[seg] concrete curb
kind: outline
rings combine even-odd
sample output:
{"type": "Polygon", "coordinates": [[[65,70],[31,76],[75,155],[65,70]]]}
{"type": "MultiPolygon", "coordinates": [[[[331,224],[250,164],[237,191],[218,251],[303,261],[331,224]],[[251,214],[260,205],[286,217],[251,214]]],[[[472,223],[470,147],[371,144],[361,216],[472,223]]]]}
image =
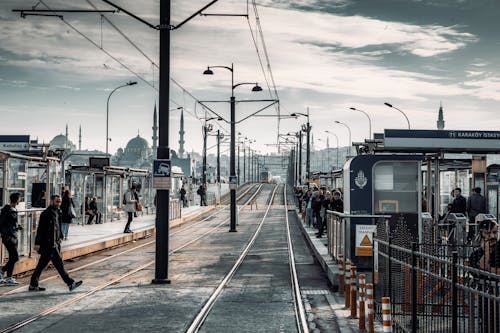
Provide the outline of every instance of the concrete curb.
{"type": "MultiPolygon", "coordinates": [[[[323,269],[327,275],[329,281],[330,281],[333,291],[338,291],[339,285],[339,268],[337,264],[331,259],[329,255],[322,255],[318,249],[318,245],[314,243],[309,234],[305,228],[299,214],[298,210],[295,210],[297,220],[299,221],[300,228],[309,246],[312,250],[316,259],[323,269]]],[[[325,246],[322,243],[321,246],[325,246]]]]}
{"type": "MultiPolygon", "coordinates": [[[[62,254],[63,260],[68,260],[115,247],[124,245],[134,241],[150,237],[155,235],[155,226],[152,225],[134,230],[134,233],[128,234],[120,233],[116,233],[100,239],[76,244],[62,248],[62,254]]],[[[216,206],[211,206],[209,207],[205,207],[191,214],[187,215],[175,220],[170,221],[170,227],[171,229],[179,227],[196,219],[203,214],[210,212],[216,209],[216,206]]],[[[14,273],[15,275],[28,272],[35,269],[39,255],[35,254],[31,257],[21,257],[19,262],[16,265],[14,273]]]]}

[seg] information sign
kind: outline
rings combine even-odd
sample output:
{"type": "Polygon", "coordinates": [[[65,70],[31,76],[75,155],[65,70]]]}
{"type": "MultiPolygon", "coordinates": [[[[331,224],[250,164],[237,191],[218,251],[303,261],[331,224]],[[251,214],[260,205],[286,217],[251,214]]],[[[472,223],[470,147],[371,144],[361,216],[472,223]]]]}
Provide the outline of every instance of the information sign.
{"type": "Polygon", "coordinates": [[[356,241],[355,256],[373,256],[372,246],[373,240],[373,235],[376,231],[376,225],[361,225],[357,224],[356,227],[356,235],[355,239],[356,241]]]}
{"type": "Polygon", "coordinates": [[[171,160],[163,159],[153,160],[153,188],[163,190],[167,190],[171,189],[171,160]]]}

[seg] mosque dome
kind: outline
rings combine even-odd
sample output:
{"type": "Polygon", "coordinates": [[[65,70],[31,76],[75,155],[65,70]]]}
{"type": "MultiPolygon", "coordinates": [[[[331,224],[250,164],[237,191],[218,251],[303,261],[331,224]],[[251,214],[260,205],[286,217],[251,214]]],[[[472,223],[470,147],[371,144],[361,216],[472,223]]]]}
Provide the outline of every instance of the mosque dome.
{"type": "Polygon", "coordinates": [[[69,139],[67,140],[66,136],[62,134],[55,136],[50,142],[50,147],[53,148],[57,148],[61,149],[68,148],[72,150],[74,150],[76,147],[69,139]]]}
{"type": "Polygon", "coordinates": [[[134,160],[143,158],[147,156],[149,149],[149,145],[147,141],[139,135],[135,136],[137,137],[131,139],[127,144],[124,152],[125,154],[125,158],[128,160],[134,160]]]}

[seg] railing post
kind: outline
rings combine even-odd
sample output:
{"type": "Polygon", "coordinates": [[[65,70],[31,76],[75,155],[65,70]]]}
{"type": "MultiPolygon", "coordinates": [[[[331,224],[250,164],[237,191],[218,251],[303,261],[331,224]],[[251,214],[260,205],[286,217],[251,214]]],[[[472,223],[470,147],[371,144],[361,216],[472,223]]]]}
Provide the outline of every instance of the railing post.
{"type": "Polygon", "coordinates": [[[358,329],[362,332],[366,331],[365,316],[365,290],[366,278],[365,274],[360,274],[359,277],[359,324],[358,329]]]}
{"type": "Polygon", "coordinates": [[[388,288],[389,298],[393,299],[392,288],[392,260],[391,262],[392,256],[392,237],[390,234],[388,237],[388,248],[387,265],[386,265],[388,272],[387,271],[388,279],[388,283],[386,283],[386,284],[388,288]]]}
{"type": "Polygon", "coordinates": [[[416,268],[417,262],[416,258],[417,244],[414,242],[412,242],[411,261],[411,287],[410,285],[411,291],[411,333],[417,333],[418,328],[417,315],[417,272],[416,268]]]}
{"type": "Polygon", "coordinates": [[[374,292],[373,284],[368,283],[370,284],[366,284],[367,307],[368,323],[368,333],[374,333],[374,296],[373,292],[374,292]]]}
{"type": "Polygon", "coordinates": [[[348,258],[346,261],[345,270],[345,308],[348,309],[350,308],[350,295],[351,287],[350,283],[351,277],[351,262],[348,258]]]}
{"type": "Polygon", "coordinates": [[[345,282],[344,276],[345,278],[344,262],[343,255],[340,254],[338,255],[339,259],[339,294],[342,295],[344,294],[344,280],[345,282]]]}
{"type": "Polygon", "coordinates": [[[351,318],[357,318],[357,288],[356,283],[357,283],[356,279],[357,275],[357,267],[355,266],[351,266],[351,284],[350,289],[351,287],[351,293],[350,298],[351,298],[350,302],[351,318]]]}
{"type": "Polygon", "coordinates": [[[453,250],[452,257],[452,267],[451,271],[452,275],[452,307],[451,311],[452,317],[452,328],[451,333],[458,333],[458,292],[457,288],[458,278],[458,271],[457,267],[458,259],[458,252],[453,250]]]}

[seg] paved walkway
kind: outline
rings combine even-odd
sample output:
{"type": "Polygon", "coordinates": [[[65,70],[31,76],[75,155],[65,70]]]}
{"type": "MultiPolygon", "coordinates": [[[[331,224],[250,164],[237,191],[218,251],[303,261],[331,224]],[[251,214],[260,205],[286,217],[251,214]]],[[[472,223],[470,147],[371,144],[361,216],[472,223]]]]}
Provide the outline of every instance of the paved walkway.
{"type": "MultiPolygon", "coordinates": [[[[88,243],[92,243],[98,241],[111,237],[122,235],[127,221],[126,219],[122,219],[116,221],[99,224],[93,224],[84,226],[75,224],[70,225],[68,240],[63,242],[62,246],[63,250],[67,248],[88,243]]],[[[144,230],[152,227],[155,223],[155,215],[153,214],[147,215],[145,214],[134,219],[131,225],[132,231],[144,230]]],[[[199,206],[190,206],[192,207],[182,208],[182,216],[186,217],[199,212],[203,209],[199,206]]]]}

